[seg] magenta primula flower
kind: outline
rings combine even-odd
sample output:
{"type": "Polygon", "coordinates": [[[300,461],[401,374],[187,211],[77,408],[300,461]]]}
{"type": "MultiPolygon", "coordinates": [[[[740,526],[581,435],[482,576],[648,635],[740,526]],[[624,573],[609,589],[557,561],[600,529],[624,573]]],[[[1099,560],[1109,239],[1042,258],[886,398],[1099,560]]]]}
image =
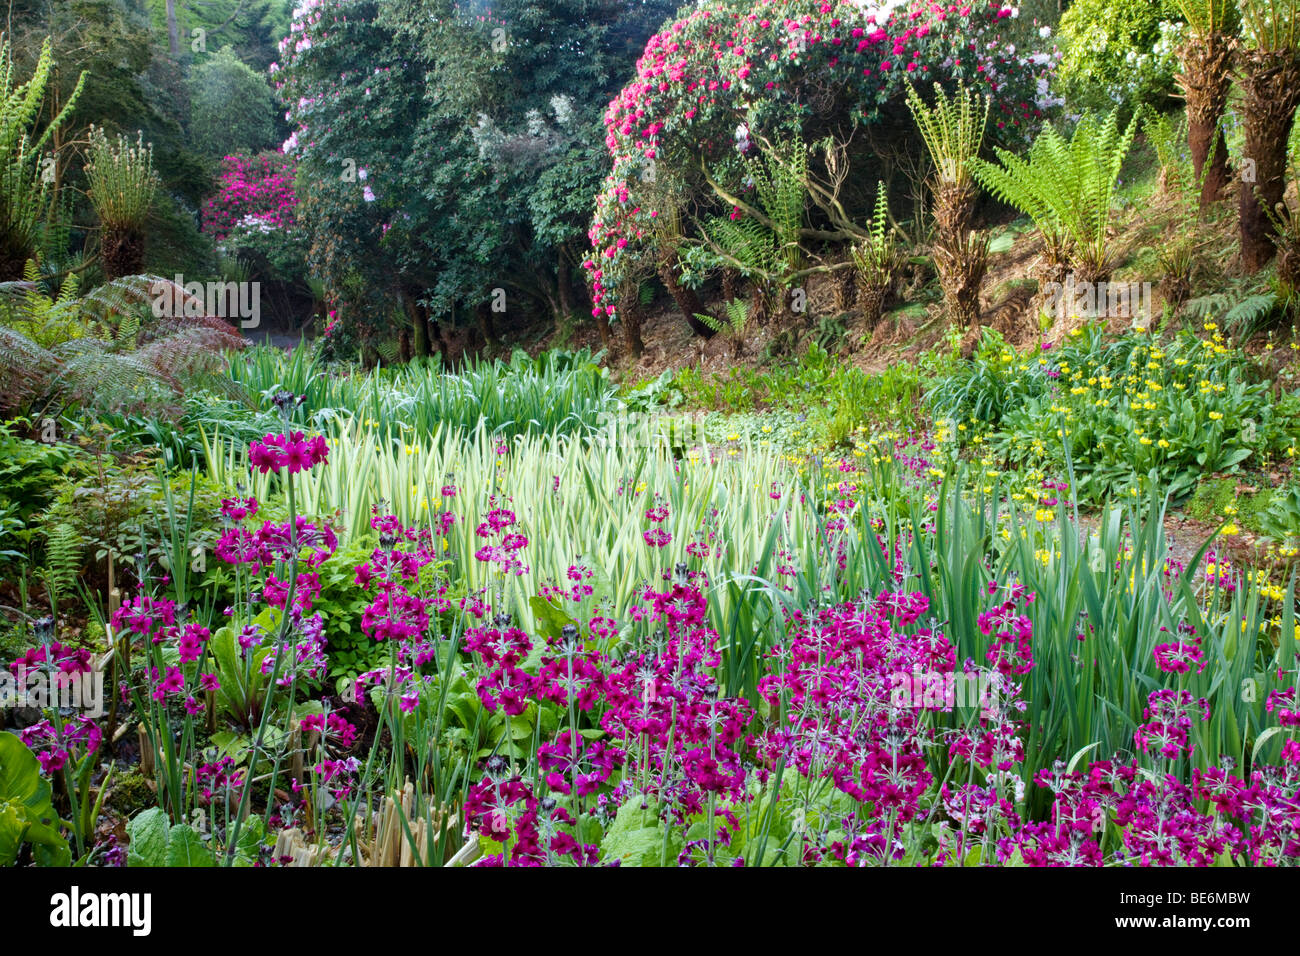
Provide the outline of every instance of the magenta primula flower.
{"type": "Polygon", "coordinates": [[[102,741],[102,732],[92,718],[85,716],[78,716],[60,726],[46,719],[19,731],[18,735],[24,744],[29,747],[37,758],[44,774],[51,775],[62,769],[70,758],[95,752],[102,741]]]}
{"type": "Polygon", "coordinates": [[[1194,643],[1166,643],[1155,646],[1153,656],[1161,672],[1187,674],[1192,666],[1196,665],[1198,674],[1204,672],[1207,662],[1199,645],[1194,643]]]}
{"type": "Polygon", "coordinates": [[[300,430],[287,434],[273,435],[268,433],[260,441],[255,440],[249,444],[249,455],[250,467],[264,474],[286,468],[291,475],[307,470],[328,460],[328,446],[325,437],[318,435],[308,439],[300,430]]]}

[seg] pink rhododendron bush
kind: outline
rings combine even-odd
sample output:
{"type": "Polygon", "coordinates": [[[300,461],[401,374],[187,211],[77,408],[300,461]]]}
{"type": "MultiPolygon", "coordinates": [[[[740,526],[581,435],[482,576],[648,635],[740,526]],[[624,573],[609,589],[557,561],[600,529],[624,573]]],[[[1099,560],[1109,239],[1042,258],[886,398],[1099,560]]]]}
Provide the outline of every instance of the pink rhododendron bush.
{"type": "Polygon", "coordinates": [[[600,193],[590,231],[592,254],[587,266],[597,309],[614,316],[620,285],[644,272],[664,241],[672,242],[681,210],[707,195],[700,187],[702,169],[712,168],[728,187],[740,188],[745,175],[743,157],[756,151],[758,137],[776,138],[802,133],[810,139],[826,135],[845,142],[858,126],[875,124],[899,114],[907,85],[966,82],[993,97],[991,125],[1007,139],[1036,125],[1057,101],[1049,92],[1048,80],[1059,56],[1044,37],[1045,50],[1018,50],[1001,32],[1015,11],[1000,3],[953,4],[792,0],[761,0],[753,5],[718,3],[699,6],[652,38],[637,66],[637,76],[610,105],[604,119],[612,168],[600,193]]]}
{"type": "Polygon", "coordinates": [[[288,229],[294,226],[297,201],[294,190],[294,161],[278,152],[254,155],[233,155],[224,157],[217,184],[217,193],[203,207],[203,230],[220,241],[227,238],[232,231],[240,228],[266,231],[288,229]]]}

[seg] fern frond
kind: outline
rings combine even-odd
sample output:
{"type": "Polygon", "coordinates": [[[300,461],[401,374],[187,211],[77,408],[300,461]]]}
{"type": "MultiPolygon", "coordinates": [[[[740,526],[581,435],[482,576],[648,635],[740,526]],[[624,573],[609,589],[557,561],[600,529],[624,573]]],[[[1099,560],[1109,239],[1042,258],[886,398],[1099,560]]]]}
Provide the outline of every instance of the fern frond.
{"type": "Polygon", "coordinates": [[[1118,125],[1118,111],[1112,111],[1103,121],[1089,114],[1081,119],[1069,141],[1051,125],[1044,128],[1024,159],[1001,147],[994,150],[1000,165],[975,158],[968,163],[973,176],[991,194],[1031,217],[1050,243],[1072,250],[1077,266],[1094,278],[1109,273],[1108,238],[1117,180],[1137,130],[1137,114],[1122,132],[1118,125]]]}
{"type": "Polygon", "coordinates": [[[61,521],[46,530],[46,559],[44,571],[44,578],[56,603],[60,598],[70,595],[81,572],[85,542],[73,526],[68,521],[61,521]]]}
{"type": "Polygon", "coordinates": [[[1269,292],[1247,297],[1225,312],[1222,319],[1225,330],[1237,339],[1249,339],[1278,308],[1279,298],[1275,293],[1269,292]]]}
{"type": "Polygon", "coordinates": [[[907,102],[936,168],[937,174],[942,182],[960,185],[968,184],[970,176],[965,163],[978,154],[983,138],[990,106],[990,99],[960,83],[952,98],[936,83],[934,105],[927,105],[913,86],[907,88],[907,102]]]}

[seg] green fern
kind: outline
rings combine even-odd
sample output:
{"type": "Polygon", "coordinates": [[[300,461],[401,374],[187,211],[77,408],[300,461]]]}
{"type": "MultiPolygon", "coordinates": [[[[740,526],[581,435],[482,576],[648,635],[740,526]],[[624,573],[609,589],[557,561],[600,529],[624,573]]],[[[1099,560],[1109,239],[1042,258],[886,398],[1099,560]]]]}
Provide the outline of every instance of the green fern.
{"type": "Polygon", "coordinates": [[[704,258],[709,267],[723,266],[736,269],[745,277],[767,286],[783,286],[791,275],[799,271],[804,255],[800,240],[807,205],[808,150],[801,138],[797,138],[768,146],[760,156],[747,162],[747,168],[754,190],[759,217],[748,216],[738,219],[716,217],[701,226],[705,239],[722,255],[716,256],[706,252],[704,258]]]}
{"type": "Polygon", "coordinates": [[[179,397],[190,378],[221,366],[223,351],[243,348],[245,343],[235,330],[218,318],[156,318],[147,306],[153,300],[151,289],[164,280],[146,276],[126,277],[103,285],[85,297],[77,297],[75,276],[68,277],[55,300],[33,279],[35,266],[29,263],[27,282],[0,283],[0,411],[20,414],[35,409],[43,412],[53,405],[76,405],[104,411],[179,414],[179,397]]]}
{"type": "Polygon", "coordinates": [[[1185,116],[1180,116],[1176,122],[1169,114],[1150,111],[1143,123],[1143,130],[1147,140],[1154,148],[1168,191],[1175,193],[1183,191],[1193,178],[1190,155],[1186,147],[1187,139],[1187,125],[1185,116]]]}
{"type": "Polygon", "coordinates": [[[786,272],[798,271],[802,257],[799,236],[803,223],[807,198],[808,151],[801,138],[796,137],[792,140],[777,144],[772,152],[750,166],[757,198],[764,213],[772,222],[777,257],[786,272]]]}
{"type": "Polygon", "coordinates": [[[858,274],[864,284],[870,287],[886,287],[891,284],[902,260],[888,217],[888,200],[885,185],[882,180],[878,185],[873,215],[867,226],[867,237],[854,245],[851,251],[858,274]]]}
{"type": "Polygon", "coordinates": [[[1113,111],[1102,121],[1091,115],[1083,116],[1069,140],[1049,124],[1037,138],[1024,159],[1003,148],[994,149],[1001,165],[974,158],[968,164],[974,177],[993,195],[1031,217],[1051,246],[1071,255],[1077,268],[1093,281],[1105,278],[1111,270],[1109,235],[1115,190],[1121,167],[1132,144],[1139,118],[1135,115],[1123,132],[1118,127],[1118,111],[1113,111]]]}
{"type": "Polygon", "coordinates": [[[83,90],[85,74],[81,75],[73,92],[61,109],[33,140],[32,135],[54,66],[51,39],[45,39],[31,77],[25,83],[15,84],[15,66],[9,41],[6,36],[0,44],[0,271],[0,280],[17,275],[24,262],[39,248],[42,232],[42,221],[49,208],[50,185],[44,174],[42,152],[54,133],[66,120],[83,90]]]}
{"type": "Polygon", "coordinates": [[[732,265],[746,278],[765,278],[780,271],[781,260],[771,232],[751,218],[732,220],[718,216],[710,222],[705,230],[711,240],[733,260],[732,265]]]}
{"type": "Polygon", "coordinates": [[[1245,340],[1251,338],[1277,311],[1281,300],[1276,293],[1269,292],[1247,297],[1239,302],[1223,314],[1223,323],[1225,330],[1236,339],[1245,340]]]}
{"type": "Polygon", "coordinates": [[[936,168],[940,182],[963,185],[971,181],[966,162],[976,156],[982,142],[990,105],[990,99],[961,84],[951,98],[936,82],[934,105],[927,105],[913,86],[907,89],[907,102],[936,168]]]}
{"type": "Polygon", "coordinates": [[[61,521],[46,529],[46,559],[43,577],[50,591],[53,603],[57,606],[60,599],[72,593],[81,570],[85,542],[68,521],[61,521]]]}
{"type": "Polygon", "coordinates": [[[746,328],[751,314],[748,304],[740,299],[734,299],[724,303],[725,321],[706,314],[697,314],[696,317],[718,333],[727,332],[737,339],[743,337],[746,328]]]}
{"type": "Polygon", "coordinates": [[[17,331],[40,347],[48,347],[59,342],[86,334],[86,329],[79,319],[76,298],[79,283],[76,274],[68,275],[60,287],[56,298],[45,292],[37,264],[29,259],[24,269],[24,279],[20,282],[0,283],[0,321],[17,331]]]}

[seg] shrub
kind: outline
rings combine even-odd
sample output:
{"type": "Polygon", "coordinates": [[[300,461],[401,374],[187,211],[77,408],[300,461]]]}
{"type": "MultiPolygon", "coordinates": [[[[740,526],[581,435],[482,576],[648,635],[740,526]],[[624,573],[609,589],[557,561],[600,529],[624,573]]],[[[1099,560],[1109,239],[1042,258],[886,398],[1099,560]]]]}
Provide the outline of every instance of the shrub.
{"type": "Polygon", "coordinates": [[[203,231],[221,243],[238,225],[248,229],[292,229],[296,224],[295,211],[297,200],[294,190],[295,163],[292,158],[279,153],[262,153],[254,155],[238,154],[225,156],[218,179],[217,194],[203,206],[203,231]]]}
{"type": "MultiPolygon", "coordinates": [[[[617,293],[681,239],[672,223],[700,192],[700,167],[712,168],[732,195],[742,190],[745,168],[738,160],[760,136],[776,142],[802,133],[809,142],[822,138],[812,134],[832,116],[849,114],[870,123],[901,107],[902,96],[914,77],[924,75],[928,81],[966,80],[983,88],[991,71],[998,74],[993,116],[1004,137],[1036,124],[1054,102],[1046,82],[1056,61],[1052,55],[1006,45],[1000,33],[1012,10],[995,3],[966,6],[960,16],[923,2],[881,6],[873,15],[845,1],[787,0],[748,7],[724,3],[692,7],[649,41],[635,80],[623,89],[606,114],[607,144],[612,164],[589,231],[593,252],[587,264],[597,306],[614,315],[617,293]],[[715,52],[719,44],[735,42],[739,55],[723,57],[715,52]]],[[[726,204],[714,199],[712,205],[727,213],[726,204]]]]}
{"type": "Polygon", "coordinates": [[[1147,105],[1161,108],[1177,90],[1175,78],[1179,68],[1175,51],[1179,41],[1181,22],[1176,0],[1073,0],[1062,17],[1059,31],[1065,54],[1060,66],[1060,76],[1069,101],[1089,109],[1108,109],[1119,103],[1126,112],[1147,105]]]}

